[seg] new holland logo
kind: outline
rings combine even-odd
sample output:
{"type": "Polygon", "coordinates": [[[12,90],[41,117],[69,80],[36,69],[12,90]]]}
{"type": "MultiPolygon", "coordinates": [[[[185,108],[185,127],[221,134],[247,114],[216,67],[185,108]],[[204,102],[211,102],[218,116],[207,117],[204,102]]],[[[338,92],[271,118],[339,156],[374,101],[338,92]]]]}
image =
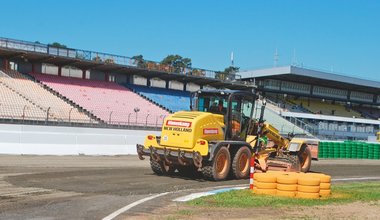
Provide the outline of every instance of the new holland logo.
{"type": "Polygon", "coordinates": [[[191,122],[182,121],[172,120],[168,120],[166,123],[167,126],[172,126],[183,127],[190,128],[191,126],[191,122]]]}
{"type": "Polygon", "coordinates": [[[219,134],[219,130],[216,128],[207,128],[203,129],[203,134],[206,135],[214,135],[219,134]]]}

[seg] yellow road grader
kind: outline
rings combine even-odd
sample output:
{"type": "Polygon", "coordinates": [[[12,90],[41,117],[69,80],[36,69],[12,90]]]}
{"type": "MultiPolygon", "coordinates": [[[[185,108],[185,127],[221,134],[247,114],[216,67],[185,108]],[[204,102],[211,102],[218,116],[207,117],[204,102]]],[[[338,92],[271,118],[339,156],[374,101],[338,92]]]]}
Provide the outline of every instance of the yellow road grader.
{"type": "Polygon", "coordinates": [[[152,135],[147,136],[143,145],[137,144],[137,152],[140,159],[144,159],[144,155],[149,157],[152,170],[159,175],[173,175],[176,170],[181,174],[186,175],[200,171],[205,179],[219,181],[228,178],[243,179],[249,177],[250,167],[250,158],[255,156],[256,168],[260,173],[269,170],[279,170],[303,172],[309,171],[312,158],[310,148],[317,147],[318,143],[314,141],[289,137],[283,137],[278,130],[263,120],[265,104],[262,105],[259,119],[253,117],[256,102],[258,98],[254,91],[210,90],[200,90],[192,94],[191,103],[191,111],[179,111],[165,118],[160,136],[152,135]]]}

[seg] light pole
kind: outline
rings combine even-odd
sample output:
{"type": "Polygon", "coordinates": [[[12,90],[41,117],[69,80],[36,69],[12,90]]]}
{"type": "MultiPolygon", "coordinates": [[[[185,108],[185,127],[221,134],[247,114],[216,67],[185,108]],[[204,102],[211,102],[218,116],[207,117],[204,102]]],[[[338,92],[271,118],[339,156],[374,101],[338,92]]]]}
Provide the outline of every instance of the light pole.
{"type": "Polygon", "coordinates": [[[137,114],[140,110],[137,106],[136,108],[135,106],[134,111],[136,115],[136,122],[135,120],[137,126],[137,114]]]}

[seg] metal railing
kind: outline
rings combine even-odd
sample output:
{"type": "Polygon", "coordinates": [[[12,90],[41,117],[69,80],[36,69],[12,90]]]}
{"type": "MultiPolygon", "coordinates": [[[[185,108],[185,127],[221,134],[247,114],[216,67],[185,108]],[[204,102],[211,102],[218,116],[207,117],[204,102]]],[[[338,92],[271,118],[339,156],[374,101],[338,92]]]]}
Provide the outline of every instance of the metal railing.
{"type": "Polygon", "coordinates": [[[186,67],[177,67],[173,65],[165,65],[158,62],[146,60],[142,62],[138,60],[129,57],[99,52],[68,48],[61,48],[35,42],[24,41],[0,37],[0,47],[44,54],[52,55],[62,57],[94,62],[104,64],[116,64],[136,68],[144,69],[154,71],[158,71],[176,74],[196,76],[207,78],[218,79],[224,81],[234,81],[237,79],[241,79],[241,75],[231,74],[227,74],[215,71],[205,69],[186,67]]]}
{"type": "Polygon", "coordinates": [[[91,118],[83,119],[82,113],[73,111],[76,108],[72,108],[66,112],[62,112],[62,109],[56,109],[53,107],[49,107],[47,111],[43,111],[39,107],[32,105],[15,105],[0,103],[0,121],[9,121],[28,124],[47,124],[76,125],[80,124],[87,127],[130,127],[153,128],[161,128],[164,120],[167,115],[163,115],[145,114],[137,112],[125,112],[103,111],[92,111],[90,112],[100,119],[98,121],[91,118]],[[56,114],[59,110],[60,114],[56,114]]]}

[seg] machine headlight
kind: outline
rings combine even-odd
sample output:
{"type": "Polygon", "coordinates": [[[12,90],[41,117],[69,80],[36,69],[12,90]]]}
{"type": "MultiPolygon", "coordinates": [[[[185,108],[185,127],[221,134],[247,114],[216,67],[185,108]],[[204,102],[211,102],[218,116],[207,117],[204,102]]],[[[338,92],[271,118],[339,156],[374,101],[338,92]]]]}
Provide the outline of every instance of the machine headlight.
{"type": "Polygon", "coordinates": [[[287,149],[291,152],[293,152],[298,151],[299,147],[299,144],[297,143],[290,143],[289,149],[287,149]]]}

